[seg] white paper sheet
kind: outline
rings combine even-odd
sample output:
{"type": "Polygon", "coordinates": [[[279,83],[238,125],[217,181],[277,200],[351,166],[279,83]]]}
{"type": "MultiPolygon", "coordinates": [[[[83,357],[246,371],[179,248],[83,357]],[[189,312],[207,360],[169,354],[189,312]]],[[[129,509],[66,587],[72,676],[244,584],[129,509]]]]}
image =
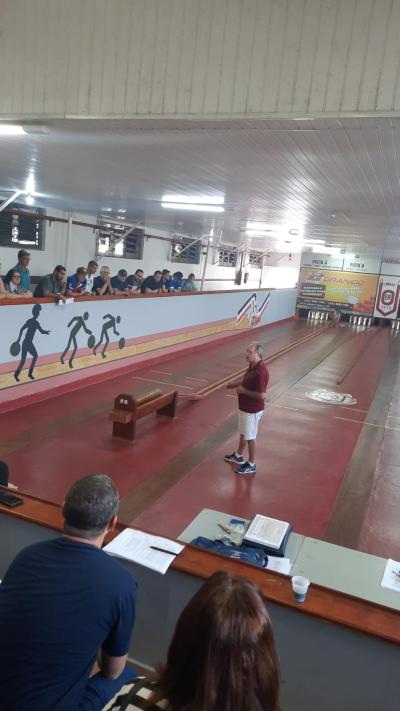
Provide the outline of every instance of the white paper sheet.
{"type": "Polygon", "coordinates": [[[388,558],[381,584],[382,587],[396,591],[400,593],[400,562],[389,559],[388,558]]]}
{"type": "Polygon", "coordinates": [[[103,550],[111,555],[135,562],[151,569],[157,572],[164,574],[167,570],[177,555],[182,551],[185,546],[169,539],[148,534],[131,528],[127,528],[112,541],[103,550]],[[170,550],[173,555],[152,549],[151,545],[169,552],[170,550]]]}
{"type": "Polygon", "coordinates": [[[268,561],[267,570],[272,570],[289,576],[292,565],[290,558],[284,558],[269,556],[268,561]]]}

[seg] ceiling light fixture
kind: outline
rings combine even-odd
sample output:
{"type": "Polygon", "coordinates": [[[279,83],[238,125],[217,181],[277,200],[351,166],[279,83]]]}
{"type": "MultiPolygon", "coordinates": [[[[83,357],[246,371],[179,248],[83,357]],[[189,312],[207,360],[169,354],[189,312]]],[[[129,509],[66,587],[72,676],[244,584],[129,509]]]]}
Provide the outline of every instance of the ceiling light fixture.
{"type": "Polygon", "coordinates": [[[9,124],[4,124],[0,122],[0,136],[14,136],[23,135],[27,134],[23,127],[19,125],[9,124]]]}
{"type": "Polygon", "coordinates": [[[188,196],[176,194],[165,194],[162,198],[162,203],[186,203],[191,204],[220,205],[224,205],[224,197],[218,196],[218,197],[190,195],[188,196]]]}
{"type": "Polygon", "coordinates": [[[126,209],[118,209],[117,212],[122,214],[126,213],[126,209]]]}
{"type": "Polygon", "coordinates": [[[104,212],[111,212],[112,210],[112,208],[110,207],[103,207],[100,209],[104,212]]]}
{"type": "Polygon", "coordinates": [[[212,204],[194,203],[167,202],[162,202],[161,205],[163,208],[181,210],[199,211],[220,213],[224,212],[224,207],[221,205],[212,204]]]}
{"type": "Polygon", "coordinates": [[[32,194],[28,193],[26,196],[25,201],[27,205],[33,205],[34,203],[34,196],[32,194]]]}

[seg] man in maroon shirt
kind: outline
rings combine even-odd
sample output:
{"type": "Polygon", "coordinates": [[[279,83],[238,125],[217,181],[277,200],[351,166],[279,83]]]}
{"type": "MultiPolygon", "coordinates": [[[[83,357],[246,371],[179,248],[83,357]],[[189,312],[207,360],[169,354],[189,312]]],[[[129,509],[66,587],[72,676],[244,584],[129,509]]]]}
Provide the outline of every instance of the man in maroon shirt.
{"type": "Polygon", "coordinates": [[[263,359],[263,350],[261,345],[257,343],[252,343],[247,347],[245,356],[249,366],[243,377],[226,385],[228,389],[236,389],[238,395],[239,413],[239,429],[240,437],[238,449],[232,454],[224,456],[226,462],[237,464],[234,471],[239,474],[250,474],[256,472],[255,455],[255,442],[257,434],[259,421],[263,413],[269,374],[263,359]],[[247,443],[248,447],[248,461],[244,460],[243,453],[247,443]]]}

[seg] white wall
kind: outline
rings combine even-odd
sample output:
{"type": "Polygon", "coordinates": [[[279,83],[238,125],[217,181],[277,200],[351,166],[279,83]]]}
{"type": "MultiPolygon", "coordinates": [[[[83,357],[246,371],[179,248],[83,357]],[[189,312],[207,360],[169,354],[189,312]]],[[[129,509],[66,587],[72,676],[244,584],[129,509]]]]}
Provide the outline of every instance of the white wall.
{"type": "Polygon", "coordinates": [[[0,0],[1,22],[0,63],[1,68],[0,117],[70,116],[112,117],[125,116],[225,116],[345,114],[352,112],[395,112],[400,110],[400,66],[398,60],[400,48],[400,2],[391,0],[0,0]]]}
{"type": "MultiPolygon", "coordinates": [[[[107,264],[113,276],[122,267],[131,275],[138,268],[144,269],[145,274],[151,274],[157,269],[169,268],[172,272],[181,270],[186,277],[191,272],[195,273],[196,279],[201,280],[206,248],[202,249],[201,261],[199,265],[173,263],[169,260],[170,250],[170,242],[156,239],[144,239],[143,260],[138,260],[110,257],[96,257],[96,235],[91,228],[73,225],[69,262],[66,264],[66,252],[67,224],[55,222],[49,224],[46,220],[45,233],[45,247],[43,251],[31,250],[30,274],[37,276],[52,272],[56,264],[65,265],[69,274],[73,274],[78,266],[86,266],[90,259],[96,259],[100,265],[107,264]]],[[[234,283],[236,269],[213,264],[215,249],[210,249],[204,290],[251,289],[259,288],[260,270],[244,267],[249,274],[248,282],[238,287],[234,283]]],[[[290,288],[296,286],[301,255],[294,255],[290,260],[288,255],[273,255],[272,261],[278,266],[267,266],[263,268],[262,288],[290,288]]],[[[4,274],[16,264],[18,249],[0,247],[0,274],[4,274]]],[[[74,214],[73,220],[96,224],[96,217],[74,214]]],[[[158,236],[171,236],[166,232],[162,232],[149,228],[149,232],[158,236]]],[[[67,218],[66,214],[52,209],[51,216],[67,218]]],[[[200,287],[200,280],[196,284],[200,287]]]]}

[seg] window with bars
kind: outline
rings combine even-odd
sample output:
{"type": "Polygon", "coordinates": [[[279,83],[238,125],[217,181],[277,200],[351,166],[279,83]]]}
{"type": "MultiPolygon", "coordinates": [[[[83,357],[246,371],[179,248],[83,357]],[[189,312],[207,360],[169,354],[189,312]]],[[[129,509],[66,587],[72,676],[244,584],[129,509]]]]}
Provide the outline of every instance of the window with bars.
{"type": "Polygon", "coordinates": [[[22,205],[15,204],[10,208],[0,212],[0,246],[7,247],[14,247],[19,249],[24,246],[33,250],[40,250],[44,249],[44,239],[45,221],[43,217],[45,214],[45,209],[29,207],[28,209],[22,205]]]}
{"type": "Polygon", "coordinates": [[[126,237],[121,239],[123,233],[126,229],[123,225],[101,222],[98,232],[97,241],[97,256],[101,256],[105,254],[110,257],[115,257],[133,259],[139,260],[143,259],[144,230],[140,228],[136,228],[126,237]]]}
{"type": "Polygon", "coordinates": [[[218,251],[218,265],[224,267],[231,267],[235,268],[237,263],[237,259],[238,255],[237,251],[225,248],[220,248],[218,251]]]}
{"type": "Polygon", "coordinates": [[[261,269],[263,264],[263,254],[259,252],[249,252],[248,256],[248,260],[249,266],[250,266],[254,268],[261,269]]]}
{"type": "Polygon", "coordinates": [[[196,264],[200,263],[201,248],[202,246],[201,242],[188,238],[181,238],[172,241],[170,261],[175,263],[196,264]]]}

